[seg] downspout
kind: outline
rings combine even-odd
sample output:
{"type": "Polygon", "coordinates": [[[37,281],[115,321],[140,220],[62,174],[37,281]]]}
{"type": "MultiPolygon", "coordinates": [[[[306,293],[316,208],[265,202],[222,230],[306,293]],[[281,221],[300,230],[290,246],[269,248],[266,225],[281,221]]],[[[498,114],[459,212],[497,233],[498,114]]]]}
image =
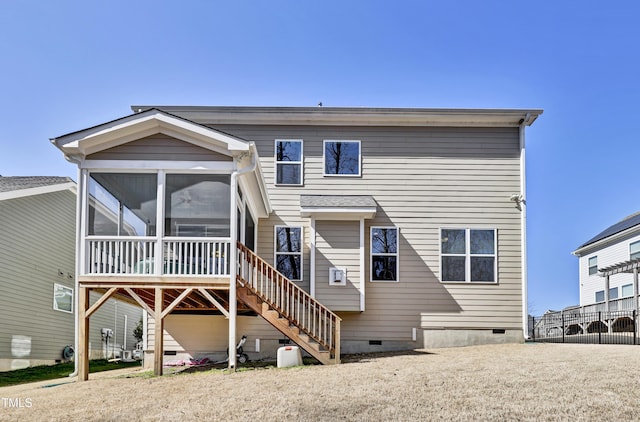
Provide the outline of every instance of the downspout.
{"type": "Polygon", "coordinates": [[[529,339],[528,324],[528,284],[527,249],[526,222],[527,218],[526,185],[526,154],[525,127],[529,122],[531,118],[530,113],[527,113],[519,126],[520,154],[520,169],[521,173],[520,182],[520,193],[522,198],[521,205],[521,251],[522,255],[521,260],[522,296],[522,327],[525,340],[529,339]]]}
{"type": "Polygon", "coordinates": [[[230,231],[232,256],[230,260],[230,275],[229,298],[229,345],[228,368],[231,371],[235,371],[236,363],[236,334],[237,300],[236,277],[238,271],[237,260],[238,253],[236,244],[238,231],[237,222],[237,206],[236,201],[238,177],[255,171],[257,164],[257,153],[255,145],[252,141],[249,145],[249,153],[251,156],[251,164],[248,166],[239,170],[234,170],[231,175],[230,188],[231,200],[230,225],[231,229],[230,231]]]}
{"type": "Polygon", "coordinates": [[[77,172],[76,205],[76,234],[75,257],[75,280],[74,309],[75,313],[74,318],[74,371],[68,377],[75,377],[78,373],[78,361],[77,357],[79,338],[78,339],[79,327],[78,317],[79,297],[79,285],[78,276],[80,273],[80,259],[79,255],[81,244],[81,226],[80,222],[82,206],[82,195],[81,193],[84,188],[82,181],[81,161],[75,158],[65,154],[64,157],[69,162],[77,165],[77,172]]]}

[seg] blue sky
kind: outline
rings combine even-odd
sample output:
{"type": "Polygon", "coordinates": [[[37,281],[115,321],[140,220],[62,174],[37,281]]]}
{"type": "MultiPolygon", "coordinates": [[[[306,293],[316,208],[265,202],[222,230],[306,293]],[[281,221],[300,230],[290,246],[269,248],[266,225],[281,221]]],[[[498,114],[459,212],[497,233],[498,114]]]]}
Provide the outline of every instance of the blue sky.
{"type": "Polygon", "coordinates": [[[637,22],[640,6],[636,2],[556,1],[527,2],[507,1],[279,1],[65,1],[5,0],[0,20],[0,173],[5,176],[28,175],[76,175],[75,170],[47,139],[129,114],[131,104],[315,106],[320,100],[327,106],[498,108],[544,108],[544,114],[527,131],[529,302],[534,313],[579,303],[577,259],[569,253],[607,226],[640,209],[635,177],[640,64],[640,26],[637,22]]]}

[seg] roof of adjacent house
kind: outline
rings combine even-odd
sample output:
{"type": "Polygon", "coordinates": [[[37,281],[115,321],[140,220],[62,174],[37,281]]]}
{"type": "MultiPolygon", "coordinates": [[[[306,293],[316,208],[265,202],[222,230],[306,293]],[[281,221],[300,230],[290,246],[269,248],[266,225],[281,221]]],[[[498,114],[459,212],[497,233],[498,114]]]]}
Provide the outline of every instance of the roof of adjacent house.
{"type": "Polygon", "coordinates": [[[14,176],[6,177],[0,176],[0,192],[8,192],[27,189],[70,183],[74,183],[72,179],[68,177],[50,176],[14,176]]]}
{"type": "Polygon", "coordinates": [[[636,226],[640,225],[640,211],[626,217],[620,221],[612,225],[601,232],[577,248],[576,252],[590,245],[605,239],[616,234],[624,231],[636,226]]]}

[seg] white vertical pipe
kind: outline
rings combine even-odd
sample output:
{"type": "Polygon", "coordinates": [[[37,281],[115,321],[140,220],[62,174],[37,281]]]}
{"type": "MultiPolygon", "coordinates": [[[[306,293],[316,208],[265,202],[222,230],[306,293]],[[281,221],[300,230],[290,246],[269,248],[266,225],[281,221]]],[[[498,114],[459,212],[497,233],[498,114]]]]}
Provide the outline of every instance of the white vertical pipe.
{"type": "Polygon", "coordinates": [[[522,289],[522,325],[524,338],[528,338],[528,288],[527,247],[526,224],[527,215],[526,178],[526,151],[525,128],[531,118],[530,113],[527,113],[519,127],[520,151],[520,193],[523,199],[521,203],[521,267],[522,289]]]}

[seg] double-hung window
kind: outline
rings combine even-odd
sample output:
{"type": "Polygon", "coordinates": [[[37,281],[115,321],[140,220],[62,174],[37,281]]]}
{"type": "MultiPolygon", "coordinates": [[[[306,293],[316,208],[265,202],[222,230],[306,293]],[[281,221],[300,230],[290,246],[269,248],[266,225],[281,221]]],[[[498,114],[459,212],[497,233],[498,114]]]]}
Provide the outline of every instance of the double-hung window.
{"type": "Polygon", "coordinates": [[[294,281],[298,281],[302,280],[302,227],[275,226],[275,255],[276,269],[290,280],[294,281]]]}
{"type": "Polygon", "coordinates": [[[275,140],[275,157],[276,185],[303,185],[303,140],[275,140]]]}
{"type": "Polygon", "coordinates": [[[633,285],[631,284],[626,284],[621,287],[621,296],[624,297],[628,297],[633,296],[633,285]]]}
{"type": "Polygon", "coordinates": [[[394,227],[371,227],[371,281],[398,281],[398,229],[394,227]]]}
{"type": "Polygon", "coordinates": [[[361,176],[361,156],[360,141],[332,140],[325,140],[323,144],[324,166],[324,176],[361,176]]]}
{"type": "Polygon", "coordinates": [[[497,282],[497,238],[495,229],[465,229],[451,228],[449,229],[441,229],[441,240],[440,244],[441,260],[441,282],[478,282],[493,283],[497,282]]]}
{"type": "Polygon", "coordinates": [[[597,260],[597,256],[593,256],[588,259],[588,265],[589,275],[592,275],[597,274],[598,270],[597,260]]]}
{"type": "Polygon", "coordinates": [[[637,242],[634,242],[629,245],[630,251],[630,259],[632,260],[640,258],[640,241],[635,241],[637,242]]]}

